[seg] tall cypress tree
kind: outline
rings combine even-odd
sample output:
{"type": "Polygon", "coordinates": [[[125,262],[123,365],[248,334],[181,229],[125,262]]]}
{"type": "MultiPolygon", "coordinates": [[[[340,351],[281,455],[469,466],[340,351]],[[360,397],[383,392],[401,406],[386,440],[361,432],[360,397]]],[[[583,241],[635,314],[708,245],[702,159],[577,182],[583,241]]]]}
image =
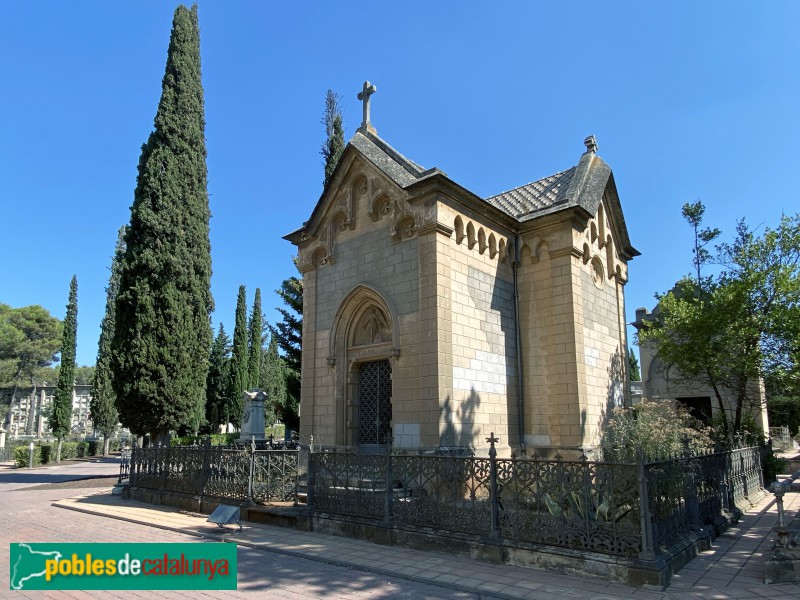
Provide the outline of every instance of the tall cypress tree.
{"type": "Polygon", "coordinates": [[[249,352],[248,377],[247,388],[258,387],[260,378],[261,356],[263,351],[262,348],[263,343],[262,339],[263,319],[261,308],[261,295],[260,288],[256,288],[254,302],[249,323],[249,338],[248,340],[249,352]]]}
{"type": "Polygon", "coordinates": [[[160,102],[151,135],[142,149],[129,229],[125,237],[125,252],[121,265],[121,276],[116,308],[116,325],[112,345],[113,382],[121,422],[137,434],[151,433],[164,434],[172,430],[196,427],[205,403],[205,388],[212,334],[210,317],[213,307],[210,286],[211,269],[203,91],[201,79],[197,9],[180,6],[175,11],[160,102]]]}
{"type": "Polygon", "coordinates": [[[211,433],[217,433],[217,429],[223,417],[226,403],[230,357],[230,339],[224,329],[224,325],[220,323],[218,333],[212,345],[209,361],[209,370],[207,378],[206,395],[206,417],[211,433]]]}
{"type": "Polygon", "coordinates": [[[77,277],[73,275],[70,286],[69,298],[63,330],[59,376],[52,404],[48,416],[48,424],[58,441],[56,461],[60,461],[63,438],[70,433],[72,418],[72,403],[75,368],[77,329],[77,277]]]}
{"type": "Polygon", "coordinates": [[[119,229],[114,256],[112,260],[110,277],[106,292],[106,302],[105,313],[101,323],[101,328],[92,391],[92,398],[90,408],[90,414],[95,430],[103,434],[104,439],[103,454],[107,455],[109,451],[110,438],[116,429],[119,418],[115,405],[116,397],[112,385],[111,354],[111,343],[115,328],[115,308],[120,279],[120,265],[125,247],[124,238],[127,227],[123,226],[119,229]]]}
{"type": "Polygon", "coordinates": [[[228,388],[225,415],[229,422],[238,427],[241,422],[243,406],[243,392],[248,388],[248,370],[249,362],[247,316],[246,294],[245,285],[240,285],[237,301],[232,354],[228,379],[228,388]]]}
{"type": "Polygon", "coordinates": [[[271,424],[275,421],[276,411],[286,403],[286,376],[283,361],[279,355],[277,335],[271,334],[268,349],[263,353],[259,387],[268,393],[268,406],[265,406],[265,418],[267,424],[271,424]]]}
{"type": "Polygon", "coordinates": [[[327,187],[340,158],[344,151],[345,147],[343,118],[340,103],[340,97],[330,89],[326,91],[325,109],[323,120],[326,131],[326,139],[321,148],[321,153],[325,161],[323,187],[327,187]]]}

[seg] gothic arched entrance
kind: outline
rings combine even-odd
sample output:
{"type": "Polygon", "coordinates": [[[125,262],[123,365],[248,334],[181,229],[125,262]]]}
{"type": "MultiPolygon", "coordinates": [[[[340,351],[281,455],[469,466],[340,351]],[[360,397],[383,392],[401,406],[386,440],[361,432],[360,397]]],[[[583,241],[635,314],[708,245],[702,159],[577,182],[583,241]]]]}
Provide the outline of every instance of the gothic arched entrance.
{"type": "Polygon", "coordinates": [[[392,443],[392,362],[398,356],[396,316],[382,295],[372,288],[362,285],[357,287],[343,300],[331,330],[334,354],[328,361],[334,367],[336,383],[337,443],[349,446],[358,446],[361,451],[376,450],[392,443]]]}

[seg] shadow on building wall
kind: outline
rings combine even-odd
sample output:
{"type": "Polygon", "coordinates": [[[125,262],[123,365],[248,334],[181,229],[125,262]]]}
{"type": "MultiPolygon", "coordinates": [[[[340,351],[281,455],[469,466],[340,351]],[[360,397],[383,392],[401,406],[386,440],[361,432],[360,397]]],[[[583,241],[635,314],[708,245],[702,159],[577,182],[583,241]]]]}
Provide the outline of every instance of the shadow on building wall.
{"type": "Polygon", "coordinates": [[[452,400],[449,395],[443,403],[440,409],[440,422],[444,422],[445,426],[440,436],[440,449],[455,449],[468,448],[474,451],[474,437],[476,433],[475,422],[475,415],[481,403],[480,396],[473,387],[468,398],[454,409],[452,400]]]}

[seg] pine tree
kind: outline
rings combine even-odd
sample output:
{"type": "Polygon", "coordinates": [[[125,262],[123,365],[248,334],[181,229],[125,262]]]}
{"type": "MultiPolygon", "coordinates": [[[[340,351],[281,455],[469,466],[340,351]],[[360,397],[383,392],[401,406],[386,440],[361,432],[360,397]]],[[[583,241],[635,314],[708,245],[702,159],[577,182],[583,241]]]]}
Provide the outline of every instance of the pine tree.
{"type": "Polygon", "coordinates": [[[225,409],[226,403],[231,344],[229,336],[225,332],[223,324],[220,323],[218,334],[213,342],[210,355],[206,389],[206,417],[211,433],[216,433],[225,409]]]}
{"type": "Polygon", "coordinates": [[[325,161],[323,188],[327,186],[329,182],[345,148],[343,117],[340,105],[341,98],[330,89],[326,91],[325,110],[322,122],[325,126],[326,134],[326,139],[321,148],[321,153],[325,161]]]}
{"type": "Polygon", "coordinates": [[[232,354],[228,376],[228,383],[226,403],[224,413],[226,420],[238,427],[241,422],[243,406],[243,393],[248,387],[248,367],[249,363],[247,317],[246,295],[245,286],[241,285],[239,289],[237,302],[232,354]]]}
{"type": "Polygon", "coordinates": [[[299,425],[299,409],[301,385],[302,331],[303,290],[303,280],[296,277],[291,277],[282,282],[281,289],[275,290],[287,308],[277,307],[278,312],[282,315],[282,321],[270,327],[270,331],[276,336],[279,347],[282,353],[286,383],[286,394],[284,402],[277,407],[281,417],[288,428],[297,429],[299,425]]]}
{"type": "Polygon", "coordinates": [[[121,422],[135,433],[163,434],[182,428],[196,428],[205,403],[205,388],[209,353],[213,335],[210,319],[213,303],[210,290],[211,269],[203,91],[201,79],[197,10],[179,6],[175,11],[160,102],[151,135],[142,149],[129,228],[125,237],[125,248],[116,307],[116,323],[112,346],[113,383],[121,422]]]}
{"type": "Polygon", "coordinates": [[[261,295],[260,288],[256,288],[255,297],[249,324],[249,337],[248,341],[249,351],[249,360],[248,369],[247,388],[259,387],[260,373],[263,339],[262,341],[263,317],[261,307],[261,295]]]}
{"type": "Polygon", "coordinates": [[[57,385],[48,417],[48,424],[58,442],[56,461],[60,463],[63,438],[70,433],[72,418],[72,402],[74,381],[77,335],[77,277],[73,275],[70,286],[69,299],[64,324],[61,350],[60,369],[57,385]]]}
{"type": "Polygon", "coordinates": [[[115,432],[119,418],[115,405],[116,397],[112,385],[111,354],[111,343],[115,328],[115,308],[120,279],[120,265],[125,246],[124,238],[127,227],[123,226],[119,231],[114,254],[111,265],[109,282],[106,291],[106,302],[105,313],[101,323],[101,331],[99,340],[95,371],[93,381],[90,415],[95,429],[104,435],[103,455],[108,455],[111,435],[115,432]]]}

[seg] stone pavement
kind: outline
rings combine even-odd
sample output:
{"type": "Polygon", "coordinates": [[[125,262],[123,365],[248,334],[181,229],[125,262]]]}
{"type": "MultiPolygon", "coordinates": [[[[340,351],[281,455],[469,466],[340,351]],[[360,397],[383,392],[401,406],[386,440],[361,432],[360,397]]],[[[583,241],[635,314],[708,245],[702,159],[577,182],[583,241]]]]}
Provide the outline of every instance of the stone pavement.
{"type": "MultiPolygon", "coordinates": [[[[800,584],[764,585],[764,563],[772,547],[772,527],[777,521],[774,498],[771,494],[743,517],[740,523],[715,540],[712,548],[698,556],[673,577],[671,585],[664,591],[645,590],[593,578],[563,575],[527,568],[490,564],[450,555],[418,551],[397,546],[383,546],[360,540],[246,522],[240,534],[232,526],[224,531],[206,521],[206,517],[189,514],[170,508],[123,500],[106,492],[54,502],[53,506],[206,538],[234,542],[242,546],[423,583],[440,586],[484,598],[539,600],[582,598],[593,600],[619,600],[626,599],[659,600],[800,598],[800,584]]],[[[785,498],[785,506],[790,516],[800,509],[800,493],[789,493],[785,498]]]]}
{"type": "MultiPolygon", "coordinates": [[[[251,599],[256,593],[259,600],[453,600],[479,600],[478,595],[369,572],[242,546],[238,546],[238,591],[113,591],[12,591],[8,589],[10,572],[9,542],[132,542],[171,542],[206,543],[210,540],[174,531],[56,508],[51,503],[69,497],[96,493],[103,481],[99,479],[79,479],[112,474],[118,467],[118,461],[114,464],[103,462],[92,464],[65,464],[44,468],[17,470],[0,465],[0,562],[0,598],[42,600],[86,600],[94,598],[105,600],[185,600],[198,598],[204,600],[251,599]]],[[[111,490],[107,485],[104,494],[111,490]]]]}

